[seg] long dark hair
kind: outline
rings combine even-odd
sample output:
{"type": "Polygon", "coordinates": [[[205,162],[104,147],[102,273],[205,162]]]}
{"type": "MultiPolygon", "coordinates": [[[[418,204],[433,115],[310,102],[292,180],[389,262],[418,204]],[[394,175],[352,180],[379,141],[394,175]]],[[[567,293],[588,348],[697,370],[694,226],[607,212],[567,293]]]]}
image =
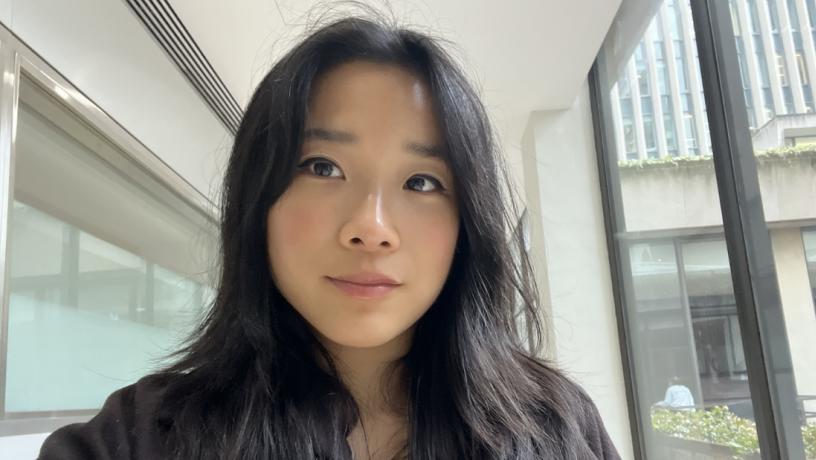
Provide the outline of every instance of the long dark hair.
{"type": "Polygon", "coordinates": [[[529,259],[522,250],[515,259],[511,247],[515,213],[512,208],[506,170],[499,158],[486,112],[476,92],[438,41],[427,35],[370,19],[353,17],[338,20],[316,30],[280,59],[257,87],[238,130],[224,180],[221,223],[221,262],[216,296],[206,317],[169,366],[156,373],[167,380],[161,405],[169,456],[177,458],[352,459],[346,438],[358,419],[357,405],[339,377],[329,355],[310,332],[306,324],[271,281],[267,255],[265,220],[268,210],[288,187],[296,168],[311,87],[316,78],[341,62],[363,60],[399,66],[424,78],[433,97],[444,141],[446,160],[454,173],[460,219],[459,238],[449,277],[437,300],[417,324],[411,349],[401,360],[409,391],[407,455],[415,459],[511,459],[578,458],[581,432],[573,406],[581,397],[581,391],[539,357],[543,334],[529,259]]]}

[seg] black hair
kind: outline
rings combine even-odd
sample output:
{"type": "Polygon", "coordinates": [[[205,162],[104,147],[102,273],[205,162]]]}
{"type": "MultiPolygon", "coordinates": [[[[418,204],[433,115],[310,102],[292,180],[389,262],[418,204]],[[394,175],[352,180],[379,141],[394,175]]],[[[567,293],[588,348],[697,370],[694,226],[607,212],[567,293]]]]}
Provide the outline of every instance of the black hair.
{"type": "Polygon", "coordinates": [[[339,377],[333,361],[270,279],[265,223],[268,210],[288,187],[296,170],[311,90],[316,79],[337,64],[360,60],[398,66],[421,76],[430,91],[443,138],[445,159],[454,176],[461,227],[451,268],[441,294],[417,324],[410,350],[401,360],[408,390],[408,440],[402,453],[414,459],[513,459],[578,458],[581,430],[573,406],[582,396],[581,390],[540,357],[543,329],[530,262],[524,250],[514,259],[512,231],[515,217],[506,169],[500,158],[485,109],[476,91],[436,38],[367,18],[347,17],[315,30],[280,59],[260,83],[250,101],[237,132],[225,176],[221,208],[220,263],[216,294],[206,317],[160,375],[168,378],[160,409],[165,415],[168,456],[181,459],[216,458],[239,459],[352,459],[347,437],[359,416],[355,401],[339,377]]]}

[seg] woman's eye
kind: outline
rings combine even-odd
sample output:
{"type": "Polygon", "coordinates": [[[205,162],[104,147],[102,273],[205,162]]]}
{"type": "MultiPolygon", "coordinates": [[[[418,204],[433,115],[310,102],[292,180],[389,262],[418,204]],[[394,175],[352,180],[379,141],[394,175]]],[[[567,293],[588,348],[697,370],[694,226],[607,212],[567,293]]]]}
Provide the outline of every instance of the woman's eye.
{"type": "Polygon", "coordinates": [[[306,168],[314,175],[322,177],[343,177],[343,176],[338,167],[333,163],[327,160],[319,158],[311,158],[298,165],[298,169],[302,169],[306,168]]]}
{"type": "Polygon", "coordinates": [[[444,189],[439,181],[432,177],[419,175],[421,176],[414,176],[407,181],[406,185],[412,190],[420,192],[424,192],[443,191],[444,189]]]}

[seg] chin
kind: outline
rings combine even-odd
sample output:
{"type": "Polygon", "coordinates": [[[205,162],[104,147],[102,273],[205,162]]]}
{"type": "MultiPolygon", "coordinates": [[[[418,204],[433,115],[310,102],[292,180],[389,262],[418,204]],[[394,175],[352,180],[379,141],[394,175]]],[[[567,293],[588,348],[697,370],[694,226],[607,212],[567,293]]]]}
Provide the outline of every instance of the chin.
{"type": "Polygon", "coordinates": [[[397,337],[393,335],[387,335],[364,333],[350,333],[347,331],[344,332],[327,336],[328,339],[335,344],[343,347],[354,348],[375,348],[385,345],[397,337]]]}
{"type": "Polygon", "coordinates": [[[370,326],[364,327],[358,326],[356,327],[346,327],[341,329],[327,330],[319,331],[322,336],[327,339],[333,344],[338,346],[352,348],[374,348],[383,346],[393,341],[401,336],[402,328],[397,330],[384,326],[370,326]]]}

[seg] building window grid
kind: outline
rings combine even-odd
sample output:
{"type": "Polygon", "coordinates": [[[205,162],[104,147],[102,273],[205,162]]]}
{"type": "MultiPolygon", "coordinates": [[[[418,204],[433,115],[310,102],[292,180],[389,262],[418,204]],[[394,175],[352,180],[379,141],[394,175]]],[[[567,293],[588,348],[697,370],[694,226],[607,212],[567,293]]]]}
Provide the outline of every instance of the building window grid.
{"type": "MultiPolygon", "coordinates": [[[[678,1],[670,0],[663,5],[668,30],[664,30],[656,14],[633,57],[636,66],[643,113],[639,120],[632,118],[629,123],[639,123],[647,148],[647,152],[637,152],[638,144],[634,143],[635,151],[626,151],[627,158],[635,158],[702,154],[709,141],[701,142],[698,138],[701,134],[692,121],[698,116],[705,118],[705,109],[698,115],[688,101],[689,97],[699,98],[701,107],[704,103],[703,94],[691,94],[688,83],[689,71],[698,79],[698,86],[702,87],[698,66],[688,60],[684,48],[684,40],[689,40],[693,31],[683,31],[678,1]],[[658,128],[652,108],[647,102],[659,96],[663,112],[663,132],[666,141],[665,152],[657,151],[656,132],[658,128]],[[681,100],[675,101],[669,88],[669,67],[666,63],[666,48],[670,42],[674,53],[675,73],[681,100]],[[675,104],[681,104],[681,125],[688,152],[679,152],[677,127],[673,110],[675,104]],[[644,40],[650,40],[653,45],[653,60],[645,59],[644,40]],[[657,81],[651,81],[649,76],[650,66],[654,66],[657,81]]],[[[789,32],[781,30],[778,4],[773,0],[735,0],[745,2],[747,17],[745,28],[735,27],[739,63],[742,74],[743,92],[748,110],[749,125],[753,128],[759,128],[758,114],[754,112],[752,96],[755,90],[759,93],[758,102],[762,104],[766,119],[772,118],[779,112],[775,107],[772,82],[767,72],[774,71],[779,77],[782,113],[796,113],[795,97],[790,76],[790,65],[794,65],[801,84],[806,112],[816,112],[816,104],[808,70],[809,60],[801,35],[800,14],[806,14],[811,32],[816,42],[816,0],[805,0],[806,10],[801,12],[794,0],[785,0],[791,25],[789,32]],[[764,2],[768,12],[770,30],[766,31],[773,43],[774,59],[771,63],[766,58],[762,38],[763,31],[758,15],[758,1],[764,2]],[[753,88],[747,76],[745,40],[751,40],[754,46],[753,52],[757,60],[758,88],[753,88]],[[786,60],[783,33],[791,33],[796,52],[794,64],[786,60]]],[[[629,94],[626,79],[624,74],[619,82],[621,103],[629,94]]],[[[636,132],[633,125],[629,137],[636,132]]],[[[696,60],[696,40],[694,44],[696,60]]]]}
{"type": "MultiPolygon", "coordinates": [[[[637,152],[638,146],[634,144],[635,152],[628,151],[626,157],[631,158],[703,154],[702,148],[710,143],[698,140],[700,134],[692,122],[696,116],[705,117],[705,109],[701,107],[702,113],[696,114],[688,101],[689,96],[703,100],[703,94],[695,95],[690,92],[688,77],[691,71],[698,80],[698,86],[702,87],[699,68],[689,61],[683,42],[690,39],[692,31],[683,31],[679,8],[681,4],[674,0],[668,0],[663,5],[668,30],[664,30],[659,20],[659,14],[654,17],[632,57],[636,68],[643,112],[638,120],[632,117],[631,124],[640,123],[648,152],[637,152]],[[663,131],[666,141],[665,152],[656,151],[652,148],[657,128],[652,107],[646,108],[645,104],[659,95],[663,111],[663,131]],[[674,52],[675,74],[680,92],[681,101],[674,101],[669,88],[670,68],[666,63],[665,48],[670,42],[674,52]],[[684,129],[688,152],[679,152],[677,129],[684,129]],[[681,126],[677,128],[673,108],[676,103],[681,103],[681,126]],[[653,59],[647,60],[644,51],[646,39],[653,43],[653,59]],[[656,82],[649,78],[650,66],[654,66],[656,82]]],[[[761,94],[757,101],[762,103],[767,120],[780,113],[775,107],[772,83],[768,71],[775,71],[779,77],[782,113],[796,113],[796,109],[790,76],[790,65],[796,65],[807,112],[816,111],[816,106],[807,66],[809,56],[802,50],[804,45],[800,35],[799,15],[807,13],[812,34],[816,40],[816,0],[805,0],[807,12],[799,11],[794,0],[785,0],[788,7],[787,15],[791,18],[791,31],[797,51],[795,64],[786,60],[779,15],[780,11],[774,0],[735,0],[745,2],[747,17],[745,28],[736,27],[738,56],[745,99],[748,109],[749,124],[754,128],[758,127],[758,114],[754,112],[752,95],[755,90],[761,94]],[[757,71],[760,87],[753,89],[747,77],[745,40],[752,40],[757,61],[757,71]],[[763,33],[769,34],[775,54],[772,64],[766,58],[762,38],[763,33]],[[763,1],[768,13],[770,30],[764,31],[758,16],[759,1],[763,1]]],[[[621,102],[630,95],[625,74],[619,81],[621,102]]]]}
{"type": "Polygon", "coordinates": [[[791,23],[794,24],[795,33],[794,37],[797,45],[796,60],[796,64],[799,72],[806,112],[811,113],[816,112],[816,103],[814,103],[813,90],[813,86],[811,82],[812,75],[808,69],[813,69],[816,63],[808,61],[816,61],[816,50],[812,49],[806,49],[805,44],[808,40],[802,40],[809,37],[802,34],[810,34],[812,38],[811,45],[816,44],[816,35],[814,27],[816,24],[816,19],[813,0],[805,0],[801,2],[797,2],[794,0],[789,0],[789,12],[791,16],[791,23]],[[800,10],[801,5],[804,9],[800,10]]]}
{"type": "Polygon", "coordinates": [[[768,9],[771,20],[771,24],[774,43],[774,50],[777,56],[777,68],[782,86],[782,91],[786,114],[793,114],[803,110],[797,108],[795,99],[801,89],[803,103],[805,112],[812,112],[812,107],[807,103],[813,99],[810,86],[807,85],[808,77],[805,63],[801,56],[804,51],[801,34],[799,28],[799,14],[794,0],[785,0],[781,5],[772,0],[768,0],[768,9]],[[788,22],[786,30],[782,30],[779,16],[782,12],[787,14],[785,18],[788,22]],[[799,80],[798,88],[791,88],[791,72],[797,72],[793,77],[793,83],[797,83],[796,76],[799,80]],[[790,38],[791,49],[785,49],[784,38],[790,38]],[[797,69],[790,69],[794,65],[797,69]],[[789,34],[783,37],[783,33],[789,34]]]}

